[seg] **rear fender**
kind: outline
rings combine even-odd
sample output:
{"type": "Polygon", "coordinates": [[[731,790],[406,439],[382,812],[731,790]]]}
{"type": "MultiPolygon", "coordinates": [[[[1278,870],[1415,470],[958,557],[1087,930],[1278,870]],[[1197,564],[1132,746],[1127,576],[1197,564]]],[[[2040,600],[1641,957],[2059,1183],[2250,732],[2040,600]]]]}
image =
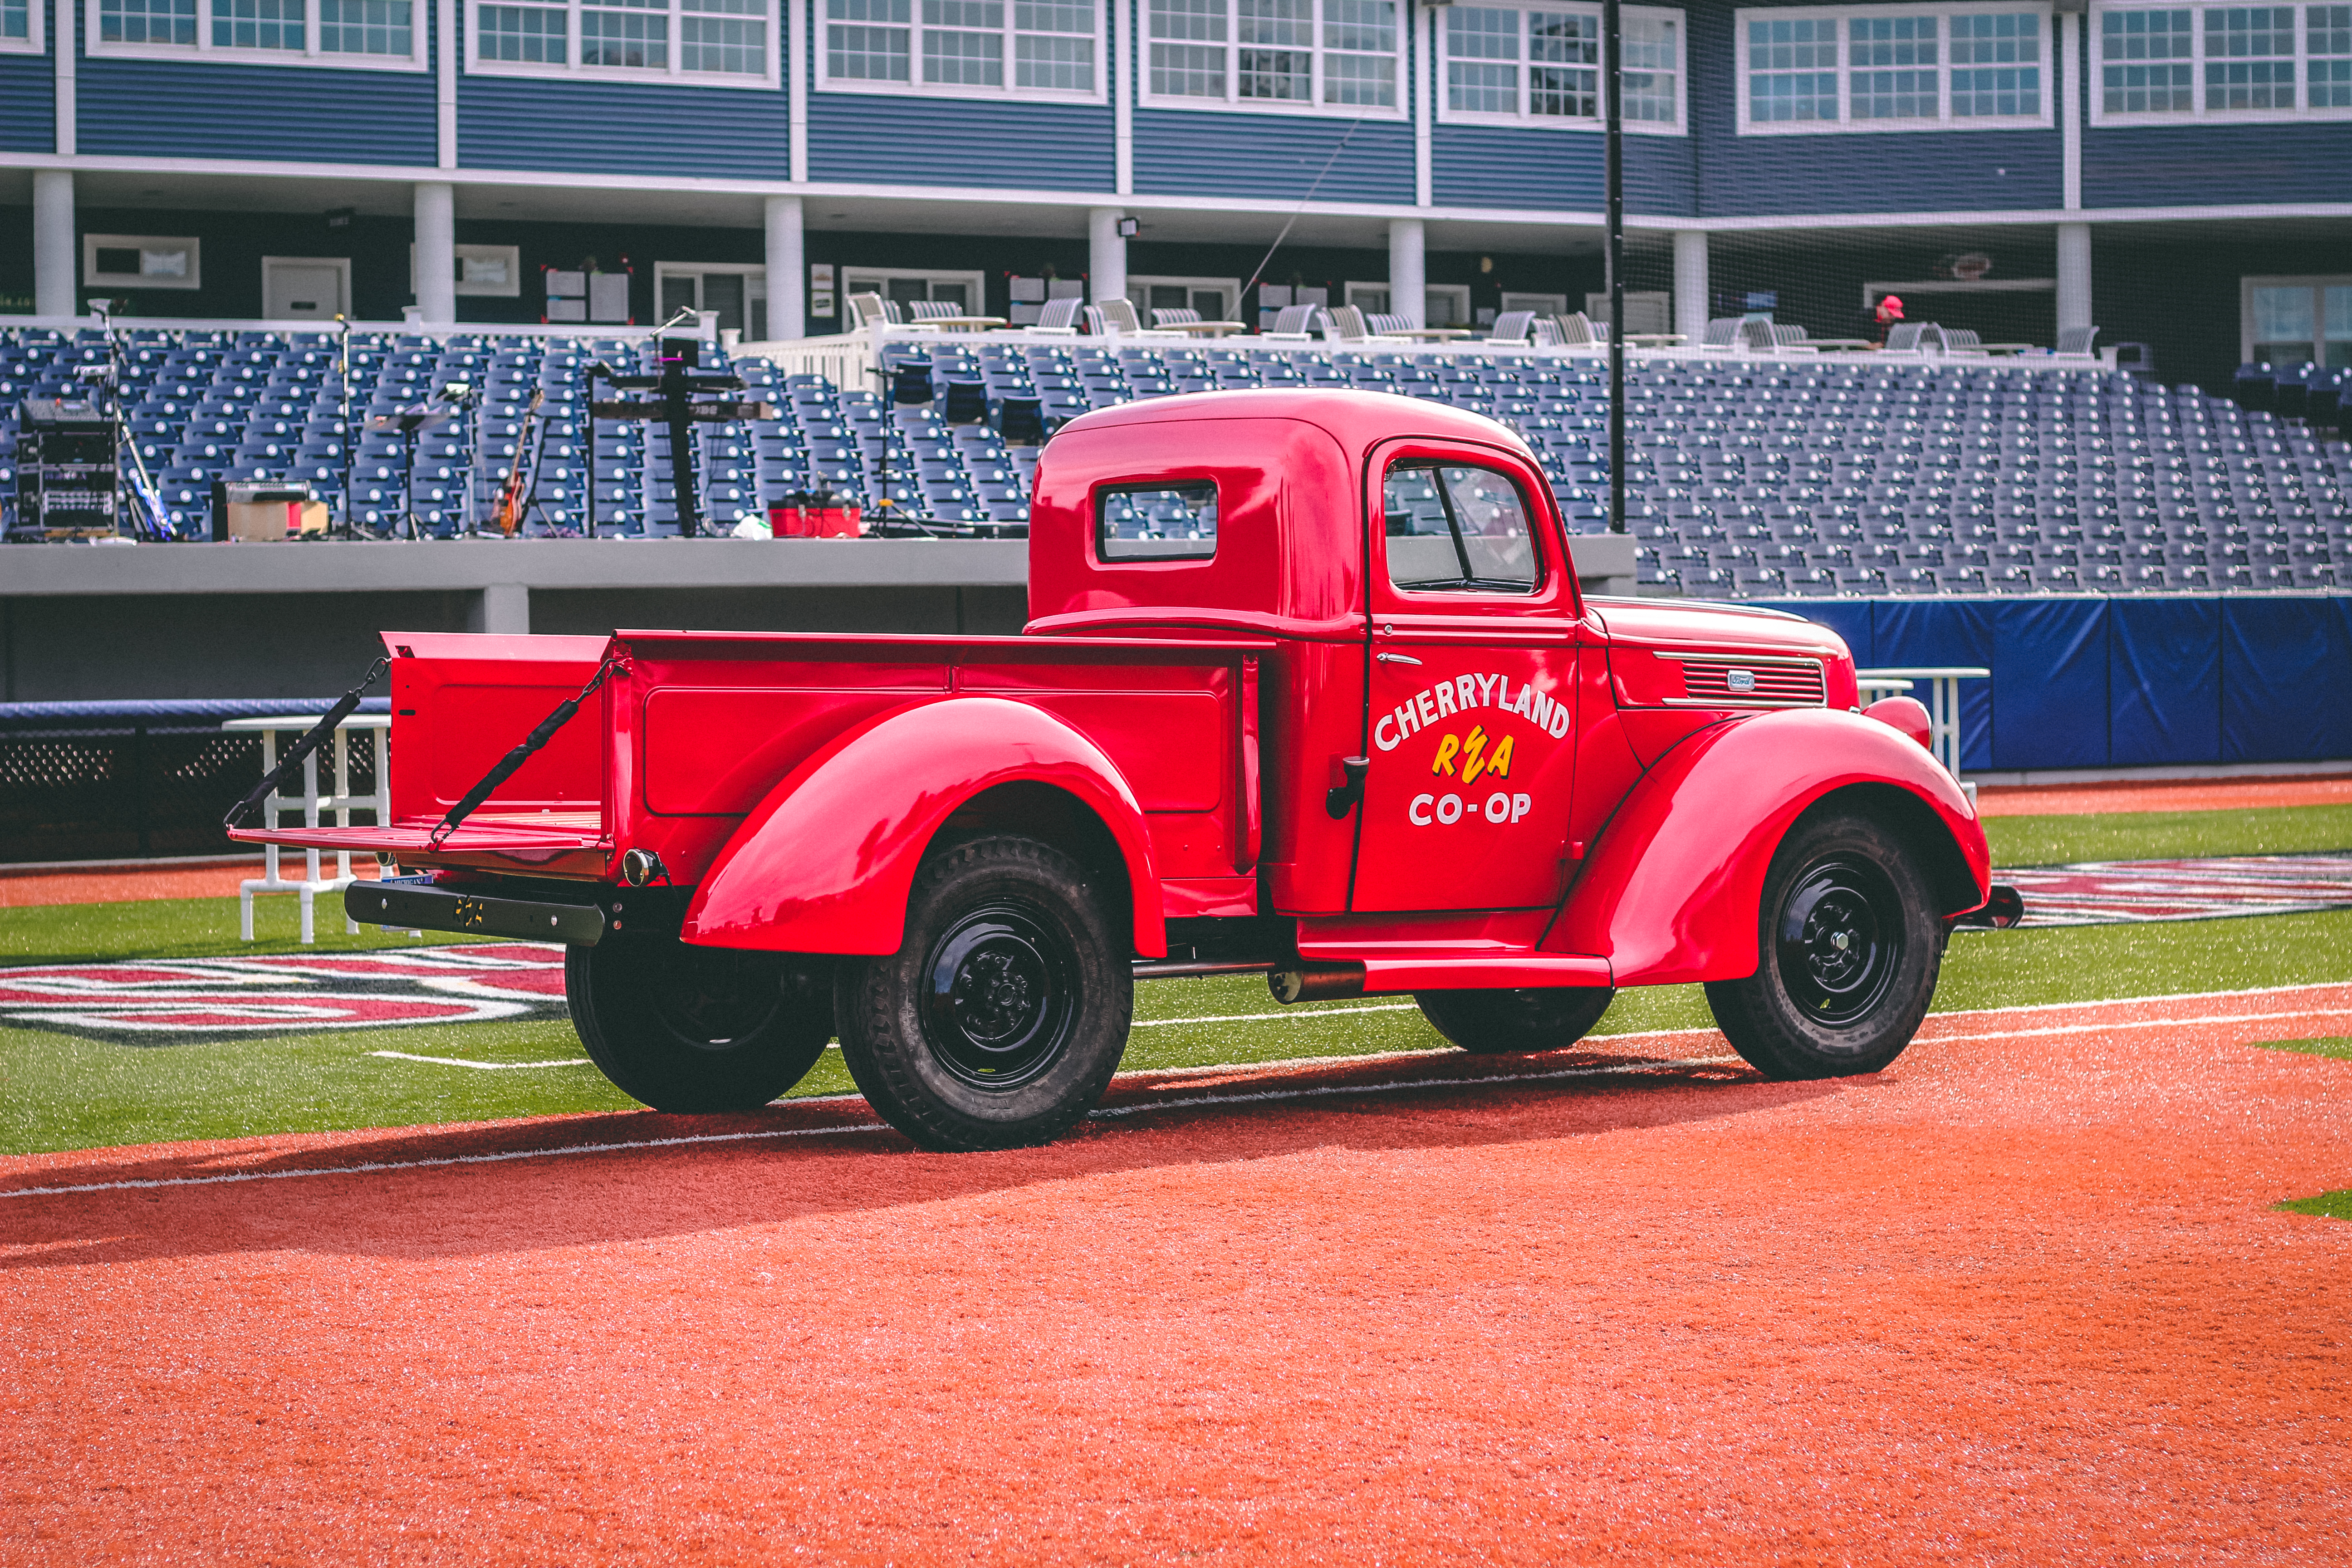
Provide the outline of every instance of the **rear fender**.
{"type": "Polygon", "coordinates": [[[1834,796],[1887,822],[1914,847],[1946,916],[1982,905],[1990,887],[1988,847],[1981,825],[1957,783],[1916,742],[1886,723],[1835,710],[1804,710],[1765,713],[1717,724],[1682,742],[1639,780],[1604,829],[1540,947],[1547,951],[1606,955],[1619,985],[1736,979],[1752,974],[1759,965],[1759,915],[1765,876],[1774,852],[1800,816],[1834,796]]]}
{"type": "Polygon", "coordinates": [[[953,813],[981,793],[1009,784],[1034,783],[1064,791],[1101,821],[1123,860],[1138,952],[1151,957],[1166,953],[1164,918],[1144,819],[1132,789],[1100,749],[1066,721],[1034,706],[992,697],[956,697],[899,708],[845,731],[780,781],[721,849],[689,904],[682,933],[687,941],[718,946],[806,952],[881,955],[898,949],[912,883],[924,852],[953,813]]]}

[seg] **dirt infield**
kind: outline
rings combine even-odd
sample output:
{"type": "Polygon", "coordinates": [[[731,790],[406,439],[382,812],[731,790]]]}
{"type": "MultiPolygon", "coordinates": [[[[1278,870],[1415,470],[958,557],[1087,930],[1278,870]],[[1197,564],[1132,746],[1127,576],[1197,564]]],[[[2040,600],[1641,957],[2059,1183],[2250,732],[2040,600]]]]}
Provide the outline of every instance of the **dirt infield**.
{"type": "Polygon", "coordinates": [[[1940,1015],[1889,1072],[1831,1084],[1760,1083],[1709,1033],[1625,1037],[1513,1062],[1443,1054],[1129,1076],[1073,1140],[1045,1151],[969,1157],[916,1154],[851,1100],[803,1102],[734,1120],[618,1116],[0,1159],[0,1561],[956,1562],[2292,1563],[2352,1557],[2352,1226],[2269,1206],[2352,1181],[2352,1065],[2249,1042],[2346,1032],[2352,984],[2122,1003],[1940,1015]]]}
{"type": "MultiPolygon", "coordinates": [[[[262,877],[262,861],[256,860],[204,861],[192,865],[163,862],[149,866],[123,863],[97,868],[52,870],[21,870],[0,867],[0,909],[119,901],[212,898],[236,899],[243,880],[262,877]]],[[[300,877],[305,869],[300,854],[289,854],[281,867],[281,877],[300,877]]],[[[355,875],[368,880],[378,875],[374,861],[363,858],[352,867],[355,875]]],[[[331,898],[320,900],[321,919],[340,918],[341,905],[331,898]]],[[[330,878],[334,874],[331,856],[321,872],[330,878]]]]}
{"type": "Polygon", "coordinates": [[[1981,786],[1977,799],[1981,816],[2095,815],[2118,813],[2233,810],[2352,804],[2352,774],[2238,779],[2126,782],[2071,785],[1981,786]]]}

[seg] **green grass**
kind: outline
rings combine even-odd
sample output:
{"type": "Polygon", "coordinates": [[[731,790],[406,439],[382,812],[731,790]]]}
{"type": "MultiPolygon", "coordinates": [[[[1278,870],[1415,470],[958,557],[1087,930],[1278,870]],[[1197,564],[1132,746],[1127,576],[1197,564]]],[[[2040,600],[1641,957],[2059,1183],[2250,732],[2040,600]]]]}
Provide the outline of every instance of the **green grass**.
{"type": "MultiPolygon", "coordinates": [[[[583,1054],[569,1024],[559,1019],[331,1033],[133,1048],[30,1029],[0,1029],[0,1153],[634,1109],[635,1105],[586,1064],[491,1071],[386,1059],[369,1053],[383,1049],[486,1062],[564,1062],[583,1054]]],[[[1935,1005],[1941,1011],[2352,979],[2352,910],[2242,920],[1960,933],[1948,953],[1935,1005]]],[[[1255,976],[1157,982],[1141,986],[1125,1068],[1141,1069],[1444,1048],[1406,998],[1384,997],[1277,1008],[1255,976]]],[[[0,963],[204,956],[297,949],[291,900],[264,900],[253,946],[237,940],[234,900],[207,900],[0,910],[0,963]]],[[[1993,819],[1996,858],[2004,863],[2341,847],[2352,845],[2352,807],[2235,813],[1993,819]],[[2177,825],[2202,820],[2202,838],[2177,825]]],[[[1674,986],[1624,991],[1597,1027],[1600,1035],[1713,1026],[1701,987],[1674,986]]],[[[855,1092],[837,1052],[828,1053],[794,1095],[855,1092]]],[[[343,936],[340,920],[321,919],[320,951],[415,944],[413,937],[343,936]]],[[[2341,1055],[2342,1040],[2282,1045],[2341,1055]]]]}
{"type": "Polygon", "coordinates": [[[2339,1059],[2352,1060],[2352,1037],[2329,1037],[2313,1038],[2253,1042],[2258,1047],[2295,1052],[2339,1059]]]}
{"type": "Polygon", "coordinates": [[[2352,805],[2200,812],[2127,813],[2054,816],[2003,816],[1986,819],[1985,825],[1995,865],[2022,867],[2088,861],[2334,850],[2352,847],[2352,805]]]}
{"type": "Polygon", "coordinates": [[[2275,1210],[2352,1221],[2352,1188],[2325,1193],[2307,1198],[2284,1202],[2273,1205],[2275,1210]]]}

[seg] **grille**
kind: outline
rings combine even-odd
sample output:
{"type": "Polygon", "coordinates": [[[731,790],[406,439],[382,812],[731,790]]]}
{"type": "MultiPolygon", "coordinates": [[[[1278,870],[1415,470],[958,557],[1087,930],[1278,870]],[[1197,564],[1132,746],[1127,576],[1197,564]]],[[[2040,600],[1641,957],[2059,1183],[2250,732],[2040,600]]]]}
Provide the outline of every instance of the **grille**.
{"type": "Polygon", "coordinates": [[[1825,700],[1824,677],[1820,664],[1747,663],[1728,658],[1683,660],[1685,700],[1716,703],[1784,706],[1824,704],[1825,700]]]}

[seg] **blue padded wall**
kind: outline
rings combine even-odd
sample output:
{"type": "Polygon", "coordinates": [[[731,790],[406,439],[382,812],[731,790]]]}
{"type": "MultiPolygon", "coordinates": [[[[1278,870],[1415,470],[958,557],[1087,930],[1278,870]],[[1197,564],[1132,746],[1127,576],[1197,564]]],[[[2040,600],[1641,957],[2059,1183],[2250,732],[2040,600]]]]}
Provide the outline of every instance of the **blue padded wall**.
{"type": "Polygon", "coordinates": [[[2142,597],[1941,600],[1795,601],[1779,605],[1837,631],[1864,668],[1970,664],[1992,669],[1991,679],[1961,685],[1962,767],[1984,772],[2352,758],[2352,595],[2318,596],[2142,597]]]}
{"type": "Polygon", "coordinates": [[[2113,601],[2108,606],[2110,763],[2120,766],[2207,763],[2220,759],[2222,702],[2221,663],[2222,601],[2215,599],[2151,598],[2113,601]]]}
{"type": "Polygon", "coordinates": [[[1975,769],[2026,765],[1995,760],[1995,711],[2003,681],[1992,653],[1995,646],[1994,611],[2003,607],[1990,601],[1921,600],[1875,602],[1873,619],[1874,641],[1872,665],[1884,668],[1934,666],[1971,666],[1995,668],[1992,681],[1964,681],[1960,687],[1961,766],[1975,769]]]}
{"type": "Polygon", "coordinates": [[[2352,653],[2342,601],[2331,598],[2247,598],[2224,600],[2221,617],[2222,760],[2230,762],[2338,758],[2352,751],[2352,653]]]}

